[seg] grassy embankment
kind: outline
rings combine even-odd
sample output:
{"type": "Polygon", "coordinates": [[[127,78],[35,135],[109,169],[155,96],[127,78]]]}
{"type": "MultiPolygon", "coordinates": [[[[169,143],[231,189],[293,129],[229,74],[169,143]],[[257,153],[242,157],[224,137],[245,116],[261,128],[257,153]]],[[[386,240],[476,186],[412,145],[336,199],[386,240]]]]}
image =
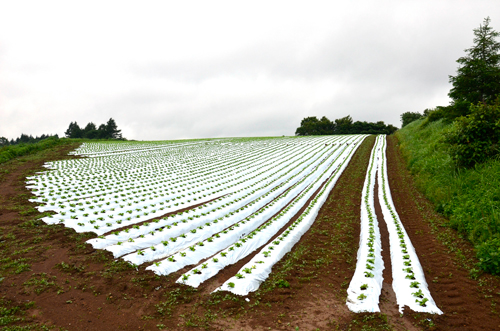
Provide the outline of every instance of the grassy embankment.
{"type": "Polygon", "coordinates": [[[449,126],[441,121],[426,123],[424,118],[411,123],[396,133],[403,154],[419,188],[435,205],[437,210],[449,219],[449,225],[474,244],[476,248],[481,268],[495,274],[500,274],[500,159],[490,160],[471,169],[458,169],[447,152],[447,146],[442,139],[449,126]]]}
{"type": "Polygon", "coordinates": [[[68,139],[48,138],[41,141],[35,143],[31,143],[5,146],[0,148],[0,164],[21,156],[32,154],[58,146],[78,143],[85,141],[82,139],[68,139]]]}

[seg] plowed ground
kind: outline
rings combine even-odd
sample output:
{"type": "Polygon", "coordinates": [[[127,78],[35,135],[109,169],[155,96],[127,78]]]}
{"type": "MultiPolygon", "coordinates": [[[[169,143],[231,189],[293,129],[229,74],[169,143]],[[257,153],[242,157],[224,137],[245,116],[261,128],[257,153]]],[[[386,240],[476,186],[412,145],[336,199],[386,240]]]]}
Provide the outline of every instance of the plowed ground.
{"type": "Polygon", "coordinates": [[[136,269],[119,260],[115,261],[110,253],[94,249],[83,242],[95,234],[78,234],[61,226],[49,226],[38,220],[41,215],[28,200],[32,196],[24,187],[25,177],[42,170],[43,162],[70,157],[66,153],[77,146],[65,146],[17,159],[0,166],[0,329],[5,330],[35,330],[39,329],[72,330],[186,330],[194,329],[227,330],[492,330],[500,329],[500,319],[496,305],[500,298],[500,278],[481,274],[474,268],[475,260],[471,245],[446,226],[447,221],[434,212],[434,208],[417,190],[398,150],[395,138],[388,138],[388,167],[391,190],[397,210],[418,254],[434,299],[444,313],[440,316],[414,313],[407,309],[400,316],[391,285],[387,232],[381,229],[386,267],[380,314],[353,314],[345,306],[346,291],[355,268],[358,245],[361,192],[374,137],[370,137],[362,144],[332,191],[312,228],[273,270],[270,277],[258,291],[244,298],[225,293],[210,294],[215,288],[235,273],[245,261],[228,268],[196,289],[174,283],[187,268],[167,277],[158,277],[141,266],[136,269]]]}

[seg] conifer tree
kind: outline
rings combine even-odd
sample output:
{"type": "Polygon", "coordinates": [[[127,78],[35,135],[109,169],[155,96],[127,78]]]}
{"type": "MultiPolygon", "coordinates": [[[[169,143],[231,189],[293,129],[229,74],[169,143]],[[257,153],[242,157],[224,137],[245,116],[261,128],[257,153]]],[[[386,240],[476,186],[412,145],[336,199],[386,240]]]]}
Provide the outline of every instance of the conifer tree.
{"type": "Polygon", "coordinates": [[[453,84],[453,87],[448,94],[455,104],[471,103],[476,105],[478,102],[489,103],[493,103],[500,92],[500,42],[495,40],[500,34],[499,32],[493,30],[490,26],[490,19],[488,16],[480,27],[473,30],[475,35],[474,42],[474,46],[465,50],[466,55],[455,61],[460,64],[456,76],[449,76],[449,82],[453,84]]]}

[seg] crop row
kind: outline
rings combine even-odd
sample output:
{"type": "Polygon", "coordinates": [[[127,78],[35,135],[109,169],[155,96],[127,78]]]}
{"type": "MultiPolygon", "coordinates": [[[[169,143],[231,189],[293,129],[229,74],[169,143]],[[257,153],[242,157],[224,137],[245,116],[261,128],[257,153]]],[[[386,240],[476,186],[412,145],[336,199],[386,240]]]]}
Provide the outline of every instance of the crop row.
{"type": "Polygon", "coordinates": [[[442,313],[435,304],[427,287],[424,274],[414,248],[402,224],[394,206],[391,195],[387,176],[386,157],[386,135],[379,135],[372,151],[362,194],[360,244],[356,269],[348,289],[347,305],[352,312],[379,312],[379,299],[382,287],[384,264],[381,253],[382,247],[379,226],[381,220],[377,220],[374,210],[374,194],[375,180],[379,184],[378,196],[385,222],[389,232],[389,245],[393,280],[392,285],[398,302],[400,313],[402,313],[405,305],[415,311],[440,314],[442,313]]]}

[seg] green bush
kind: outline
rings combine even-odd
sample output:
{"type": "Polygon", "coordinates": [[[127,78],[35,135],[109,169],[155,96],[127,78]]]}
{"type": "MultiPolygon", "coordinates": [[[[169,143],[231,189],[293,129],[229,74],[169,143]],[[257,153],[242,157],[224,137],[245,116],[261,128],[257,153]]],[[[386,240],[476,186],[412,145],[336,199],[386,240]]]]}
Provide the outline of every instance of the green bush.
{"type": "Polygon", "coordinates": [[[402,124],[402,127],[404,127],[412,122],[421,118],[422,118],[423,115],[417,112],[406,112],[400,115],[402,124]]]}
{"type": "Polygon", "coordinates": [[[500,274],[500,238],[493,238],[483,243],[477,247],[477,256],[480,260],[479,264],[481,268],[485,271],[496,275],[500,274]]]}
{"type": "Polygon", "coordinates": [[[449,226],[457,230],[472,243],[476,246],[480,263],[481,269],[500,274],[500,267],[494,271],[496,254],[488,258],[494,250],[490,249],[496,241],[489,242],[495,238],[500,238],[500,159],[492,158],[472,168],[458,168],[449,153],[449,148],[444,138],[445,133],[453,126],[442,119],[422,127],[423,120],[417,120],[397,132],[396,136],[400,143],[400,148],[407,161],[408,167],[414,176],[417,186],[435,206],[437,211],[441,213],[449,219],[449,226]]]}
{"type": "Polygon", "coordinates": [[[500,129],[500,97],[494,105],[479,104],[470,106],[470,114],[465,117],[458,117],[453,124],[452,128],[446,135],[445,142],[450,145],[450,154],[460,167],[473,167],[478,163],[482,163],[491,158],[499,153],[500,129]]]}

